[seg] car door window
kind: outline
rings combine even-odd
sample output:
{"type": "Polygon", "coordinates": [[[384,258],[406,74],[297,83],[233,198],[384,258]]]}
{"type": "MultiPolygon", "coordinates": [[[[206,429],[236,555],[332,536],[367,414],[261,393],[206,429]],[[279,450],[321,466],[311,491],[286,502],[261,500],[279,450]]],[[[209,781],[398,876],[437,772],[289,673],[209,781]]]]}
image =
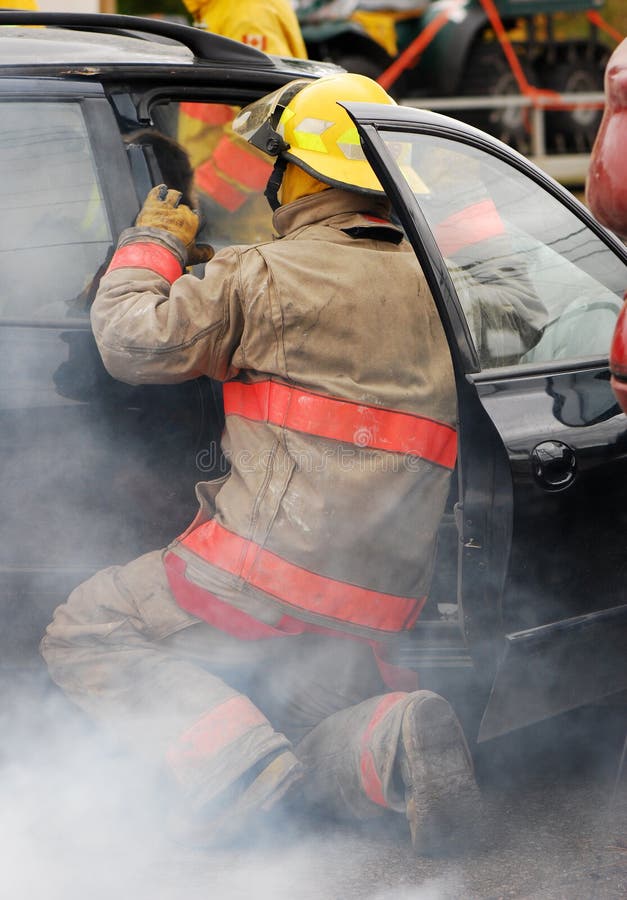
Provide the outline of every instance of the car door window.
{"type": "Polygon", "coordinates": [[[627,281],[627,272],[620,260],[574,213],[526,175],[479,149],[456,141],[420,134],[381,132],[390,152],[398,159],[400,147],[406,160],[411,149],[411,169],[399,168],[419,173],[421,183],[408,179],[445,260],[469,325],[483,369],[570,359],[606,357],[627,281]]]}
{"type": "Polygon", "coordinates": [[[142,141],[145,147],[152,143],[148,153],[154,155],[164,180],[185,193],[193,190],[193,203],[201,214],[200,241],[207,241],[217,248],[237,243],[254,243],[271,239],[272,233],[272,212],[263,192],[275,162],[232,132],[231,122],[240,107],[221,103],[168,101],[157,104],[150,111],[155,128],[133,139],[142,141]],[[174,154],[178,160],[177,170],[167,173],[162,163],[165,156],[174,154]],[[165,141],[170,142],[170,151],[161,153],[165,141]]]}
{"type": "Polygon", "coordinates": [[[75,102],[0,102],[0,114],[3,125],[0,133],[0,317],[25,321],[88,316],[86,293],[112,242],[111,230],[80,104],[75,102]]]}

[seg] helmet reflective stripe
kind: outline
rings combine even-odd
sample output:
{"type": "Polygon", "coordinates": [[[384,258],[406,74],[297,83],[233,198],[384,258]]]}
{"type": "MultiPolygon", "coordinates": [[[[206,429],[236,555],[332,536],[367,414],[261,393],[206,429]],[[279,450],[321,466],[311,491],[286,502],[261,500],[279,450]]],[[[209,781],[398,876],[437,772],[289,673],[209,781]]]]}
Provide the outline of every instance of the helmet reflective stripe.
{"type": "Polygon", "coordinates": [[[353,126],[337,138],[337,143],[339,149],[343,152],[347,159],[361,160],[365,160],[365,156],[362,148],[357,129],[353,126]]]}
{"type": "Polygon", "coordinates": [[[285,136],[285,127],[287,122],[292,118],[293,118],[294,114],[289,108],[285,108],[282,113],[276,127],[277,132],[284,140],[285,136]]]}
{"type": "Polygon", "coordinates": [[[323,133],[335,124],[331,121],[309,117],[294,126],[293,137],[294,145],[303,149],[324,153],[329,152],[322,137],[323,133]]]}

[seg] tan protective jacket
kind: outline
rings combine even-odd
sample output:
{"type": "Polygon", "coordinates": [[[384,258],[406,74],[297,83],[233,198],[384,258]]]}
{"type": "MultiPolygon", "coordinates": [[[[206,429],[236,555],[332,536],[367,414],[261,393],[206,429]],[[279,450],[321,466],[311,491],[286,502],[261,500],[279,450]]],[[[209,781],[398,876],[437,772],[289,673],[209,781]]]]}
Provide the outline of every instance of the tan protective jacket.
{"type": "Polygon", "coordinates": [[[412,626],[429,587],[436,532],[444,507],[456,452],[456,394],[448,347],[433,300],[413,251],[389,220],[387,202],[333,188],[278,209],[273,222],[281,239],[251,247],[236,246],[221,250],[207,266],[202,280],[189,274],[179,277],[181,244],[163,231],[133,228],[125,232],[92,308],[93,329],[105,364],[113,376],[132,383],[182,381],[202,374],[224,381],[226,421],[223,447],[231,462],[231,475],[221,484],[201,483],[197,489],[202,513],[184,537],[171,547],[172,586],[181,606],[234,634],[241,612],[268,626],[264,634],[297,630],[300,622],[373,638],[412,626]]]}

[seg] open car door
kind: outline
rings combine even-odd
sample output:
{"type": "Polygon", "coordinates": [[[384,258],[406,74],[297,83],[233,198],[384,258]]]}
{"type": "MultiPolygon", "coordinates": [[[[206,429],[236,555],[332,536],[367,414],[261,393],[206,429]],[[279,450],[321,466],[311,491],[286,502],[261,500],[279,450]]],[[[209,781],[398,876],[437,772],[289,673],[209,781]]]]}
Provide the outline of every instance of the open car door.
{"type": "Polygon", "coordinates": [[[426,111],[397,107],[345,104],[359,131],[362,147],[386,191],[424,269],[448,337],[458,383],[460,441],[456,514],[458,533],[458,621],[478,673],[493,685],[478,736],[481,741],[627,688],[624,539],[627,522],[627,418],[620,412],[609,384],[608,350],[627,282],[627,252],[571,195],[512,150],[471,127],[426,111]]]}

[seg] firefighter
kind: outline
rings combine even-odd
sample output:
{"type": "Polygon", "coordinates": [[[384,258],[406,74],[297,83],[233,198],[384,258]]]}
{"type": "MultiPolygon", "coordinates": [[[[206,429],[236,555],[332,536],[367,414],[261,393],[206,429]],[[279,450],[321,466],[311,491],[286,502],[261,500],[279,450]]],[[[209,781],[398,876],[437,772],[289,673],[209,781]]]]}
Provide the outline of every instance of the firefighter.
{"type": "Polygon", "coordinates": [[[627,38],[614,51],[607,65],[605,73],[605,89],[606,103],[602,120],[593,148],[586,184],[586,200],[592,212],[600,221],[623,239],[627,241],[627,186],[624,176],[624,151],[627,134],[627,38]]]}
{"type": "MultiPolygon", "coordinates": [[[[199,195],[201,214],[211,225],[211,240],[223,242],[250,242],[267,239],[271,232],[271,222],[263,191],[272,170],[272,161],[265,155],[234,135],[231,125],[238,108],[222,104],[184,102],[180,104],[178,140],[186,148],[195,171],[195,185],[199,195]]],[[[197,24],[209,31],[249,45],[270,54],[287,57],[308,58],[296,16],[288,0],[270,0],[262,3],[257,0],[185,0],[186,5],[197,24]]]]}
{"type": "MultiPolygon", "coordinates": [[[[179,838],[205,846],[226,840],[266,814],[284,794],[336,816],[367,819],[391,810],[406,816],[416,850],[431,853],[477,815],[478,794],[464,733],[449,703],[386,661],[386,641],[415,624],[429,588],[436,536],[456,458],[456,391],[448,346],[429,288],[413,252],[390,217],[390,206],[360,147],[356,128],[336,100],[394,103],[376,83],[360,75],[338,74],[314,82],[296,81],[243,111],[233,125],[241,135],[279,156],[267,190],[279,239],[260,245],[222,248],[206,266],[202,277],[182,273],[198,227],[197,216],[165,185],[151,191],[133,227],[124,231],[92,307],[92,325],[103,360],[113,376],[129,383],[176,382],[205,375],[224,382],[225,429],[222,444],[231,466],[228,476],[198,485],[199,513],[186,532],[165,549],[95,575],[58,608],[41,645],[52,677],[76,703],[135,747],[171,789],[179,838]]],[[[420,184],[419,174],[404,166],[409,183],[420,184]]]]}
{"type": "Polygon", "coordinates": [[[185,0],[185,5],[197,24],[208,31],[251,45],[264,52],[280,56],[306,58],[307,54],[297,18],[289,0],[207,0],[185,0]]]}
{"type": "MultiPolygon", "coordinates": [[[[605,73],[605,88],[606,104],[600,127],[592,151],[589,171],[586,182],[586,199],[591,210],[601,223],[615,232],[618,236],[627,242],[627,184],[624,161],[627,132],[627,38],[614,51],[607,65],[605,73]]],[[[611,383],[617,399],[623,411],[627,414],[627,313],[624,307],[618,317],[610,351],[611,383]]]]}

